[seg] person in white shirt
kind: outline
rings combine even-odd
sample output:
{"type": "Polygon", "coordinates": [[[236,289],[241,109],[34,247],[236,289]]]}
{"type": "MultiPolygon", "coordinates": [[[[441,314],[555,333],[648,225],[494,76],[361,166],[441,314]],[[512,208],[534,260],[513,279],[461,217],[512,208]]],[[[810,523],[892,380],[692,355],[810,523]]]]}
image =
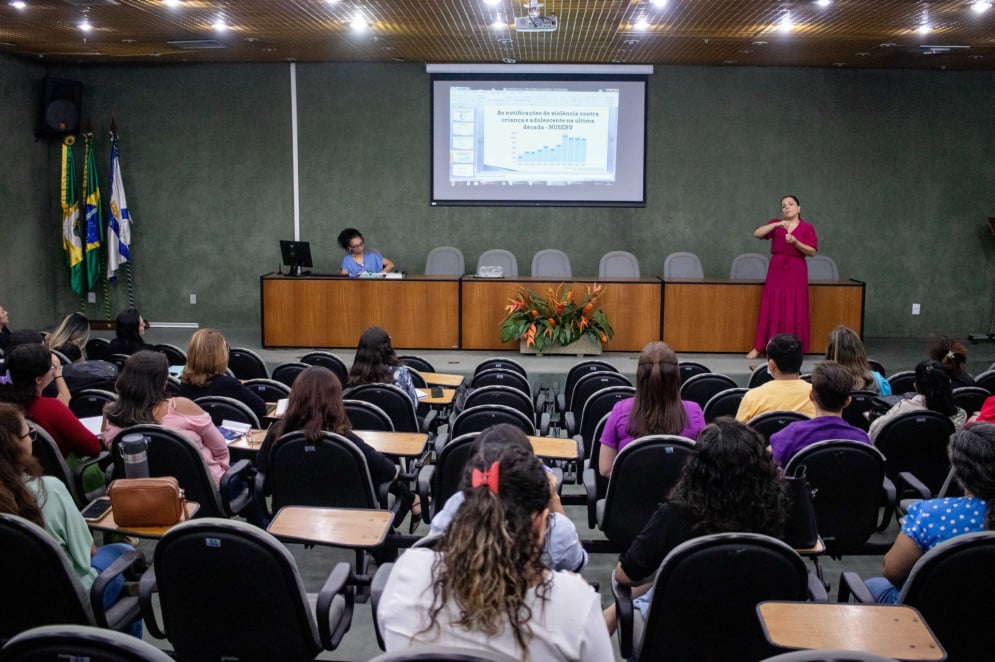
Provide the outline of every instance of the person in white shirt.
{"type": "Polygon", "coordinates": [[[469,481],[464,481],[464,500],[435,549],[413,548],[401,555],[386,584],[378,609],[379,626],[388,652],[426,644],[463,647],[530,661],[569,660],[600,662],[614,657],[598,594],[579,575],[545,568],[541,559],[550,510],[551,486],[540,461],[529,451],[510,443],[492,463],[479,453],[468,462],[469,481]]]}

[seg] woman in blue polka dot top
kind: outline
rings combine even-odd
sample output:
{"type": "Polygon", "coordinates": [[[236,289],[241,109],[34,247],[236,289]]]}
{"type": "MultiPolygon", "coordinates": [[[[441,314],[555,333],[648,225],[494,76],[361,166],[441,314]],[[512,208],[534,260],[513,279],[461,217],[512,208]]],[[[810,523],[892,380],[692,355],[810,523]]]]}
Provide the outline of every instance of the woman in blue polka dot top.
{"type": "Polygon", "coordinates": [[[974,423],[951,435],[948,452],[954,476],[964,492],[964,497],[938,498],[917,502],[910,506],[895,542],[884,558],[883,577],[868,579],[865,583],[878,603],[896,603],[901,587],[918,559],[935,546],[963,534],[995,529],[995,423],[974,423]]]}

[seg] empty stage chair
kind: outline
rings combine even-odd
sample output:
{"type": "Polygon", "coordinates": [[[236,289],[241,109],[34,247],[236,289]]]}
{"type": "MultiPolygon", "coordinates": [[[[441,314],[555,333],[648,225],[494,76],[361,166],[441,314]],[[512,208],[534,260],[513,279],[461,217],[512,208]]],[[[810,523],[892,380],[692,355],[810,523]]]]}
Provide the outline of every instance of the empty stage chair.
{"type": "Polygon", "coordinates": [[[840,280],[838,267],[834,260],[828,256],[820,255],[816,255],[807,259],[808,265],[808,282],[832,281],[836,281],[840,280]]]}
{"type": "Polygon", "coordinates": [[[730,268],[730,279],[737,280],[765,280],[769,261],[768,257],[759,253],[744,253],[736,257],[733,261],[730,268]]]}
{"type": "Polygon", "coordinates": [[[501,249],[492,249],[486,251],[479,256],[477,263],[477,273],[480,273],[481,267],[498,266],[502,268],[502,275],[505,277],[518,277],[518,271],[517,260],[513,254],[509,251],[501,249]]]}
{"type": "Polygon", "coordinates": [[[344,389],[348,385],[348,370],[343,360],[336,355],[329,352],[321,351],[315,351],[304,355],[300,358],[300,362],[309,365],[325,367],[334,373],[339,379],[344,389]]]}
{"type": "Polygon", "coordinates": [[[265,363],[260,356],[253,351],[245,348],[231,348],[229,352],[229,362],[228,366],[237,379],[244,380],[248,380],[262,378],[269,378],[269,374],[265,363]]]}
{"type": "Polygon", "coordinates": [[[544,249],[539,251],[533,256],[531,266],[531,276],[543,278],[569,278],[573,275],[569,258],[564,252],[557,249],[544,249]]]}
{"type": "Polygon", "coordinates": [[[434,247],[429,253],[426,259],[425,269],[424,273],[427,275],[447,275],[462,276],[465,272],[465,261],[463,253],[457,248],[449,246],[434,247]]]}
{"type": "Polygon", "coordinates": [[[702,263],[696,254],[688,252],[676,252],[669,255],[665,258],[663,269],[663,276],[665,279],[670,278],[704,278],[702,263]]]}
{"type": "Polygon", "coordinates": [[[726,390],[734,388],[738,385],[732,378],[720,373],[702,373],[690,377],[681,385],[680,394],[681,399],[696,402],[702,409],[714,395],[726,390]]]}
{"type": "Polygon", "coordinates": [[[50,625],[35,628],[21,633],[6,643],[0,653],[0,662],[55,662],[59,661],[114,662],[172,662],[172,658],[162,650],[129,634],[82,625],[50,625]]]}
{"type": "Polygon", "coordinates": [[[748,389],[744,387],[734,387],[719,392],[712,396],[702,408],[706,423],[712,423],[717,418],[723,416],[728,416],[735,417],[739,407],[740,403],[748,389]]]}
{"type": "Polygon", "coordinates": [[[623,278],[630,277],[637,278],[641,275],[638,260],[632,253],[625,251],[610,251],[602,256],[599,262],[599,278],[623,278]]]}

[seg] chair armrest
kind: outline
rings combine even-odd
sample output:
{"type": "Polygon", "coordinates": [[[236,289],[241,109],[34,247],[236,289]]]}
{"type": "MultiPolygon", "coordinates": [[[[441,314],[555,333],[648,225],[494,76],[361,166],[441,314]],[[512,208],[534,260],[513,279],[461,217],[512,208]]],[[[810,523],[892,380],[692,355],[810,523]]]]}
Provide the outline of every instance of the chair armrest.
{"type": "Polygon", "coordinates": [[[576,426],[576,422],[574,417],[573,412],[567,411],[562,415],[563,427],[566,429],[568,436],[573,436],[577,431],[576,426]]]}
{"type": "Polygon", "coordinates": [[[425,433],[429,433],[435,420],[437,416],[437,411],[433,409],[428,412],[428,414],[421,421],[421,432],[425,433]]]}
{"type": "Polygon", "coordinates": [[[447,433],[438,433],[433,442],[435,450],[437,456],[443,449],[448,442],[449,438],[447,433]]]}
{"type": "Polygon", "coordinates": [[[620,654],[623,659],[628,659],[632,657],[633,643],[633,614],[632,591],[630,586],[618,584],[612,571],[611,576],[611,591],[615,600],[620,654]]]}
{"type": "Polygon", "coordinates": [[[824,603],[828,602],[828,596],[826,587],[818,576],[812,573],[808,573],[808,591],[809,601],[813,602],[824,603]]]}
{"type": "Polygon", "coordinates": [[[594,468],[589,467],[583,471],[583,483],[585,488],[588,519],[588,525],[591,530],[595,529],[597,525],[596,516],[597,488],[597,479],[594,468]]]}
{"type": "Polygon", "coordinates": [[[540,416],[539,426],[539,430],[540,436],[548,436],[551,424],[551,416],[549,412],[542,412],[540,416]]]}
{"type": "Polygon", "coordinates": [[[556,404],[557,410],[561,412],[565,412],[566,408],[566,398],[565,393],[560,393],[556,394],[556,404]]]}
{"type": "Polygon", "coordinates": [[[243,458],[234,463],[223,475],[219,483],[219,491],[223,509],[228,516],[236,515],[248,505],[254,497],[255,491],[254,477],[255,473],[255,468],[249,460],[243,458]],[[243,486],[236,497],[231,498],[229,485],[236,477],[243,482],[243,486]]]}
{"type": "Polygon", "coordinates": [[[273,514],[270,510],[265,498],[266,492],[266,474],[263,473],[257,470],[254,477],[254,497],[257,500],[262,511],[267,517],[272,518],[273,514]]]}
{"type": "Polygon", "coordinates": [[[163,632],[163,628],[159,625],[155,611],[153,607],[152,594],[157,592],[157,585],[154,567],[150,567],[142,576],[139,583],[139,603],[142,617],[147,629],[152,636],[158,639],[165,639],[167,635],[163,632]]]}
{"type": "Polygon", "coordinates": [[[394,563],[386,563],[378,568],[372,580],[370,590],[370,598],[373,622],[377,642],[382,651],[386,649],[379,628],[377,614],[378,606],[388,579],[393,567],[394,563]]]}
{"type": "Polygon", "coordinates": [[[116,559],[104,570],[99,574],[90,588],[89,597],[96,623],[99,627],[117,629],[125,623],[129,623],[137,618],[141,614],[137,599],[120,596],[117,602],[105,611],[103,598],[104,590],[111,581],[124,574],[127,570],[140,564],[144,567],[144,558],[141,553],[136,550],[126,552],[116,559]]]}
{"type": "Polygon", "coordinates": [[[895,484],[886,475],[883,480],[882,488],[883,512],[876,531],[881,532],[888,528],[890,521],[896,510],[897,506],[897,496],[895,484]]]}
{"type": "Polygon", "coordinates": [[[108,468],[112,463],[112,456],[110,452],[105,450],[100,452],[97,456],[86,460],[77,464],[72,473],[72,477],[77,493],[88,503],[101,496],[106,495],[106,473],[108,468]],[[105,473],[105,485],[90,492],[84,492],[83,472],[95,465],[99,466],[101,471],[105,473]]]}
{"type": "Polygon", "coordinates": [[[436,469],[435,465],[424,465],[419,472],[417,477],[416,490],[419,496],[422,509],[422,519],[425,524],[430,524],[435,505],[430,503],[431,482],[436,469]]]}
{"type": "Polygon", "coordinates": [[[859,575],[855,572],[848,572],[841,573],[837,601],[840,602],[849,602],[851,595],[857,602],[873,604],[875,602],[870,592],[859,575]]]}
{"type": "Polygon", "coordinates": [[[351,575],[351,570],[348,563],[342,562],[336,564],[326,580],[318,596],[317,603],[317,621],[321,645],[326,650],[334,650],[340,643],[344,635],[351,627],[355,596],[355,586],[348,585],[351,575]],[[342,600],[340,609],[333,609],[336,600],[341,594],[342,600]]]}
{"type": "Polygon", "coordinates": [[[916,496],[924,500],[933,498],[933,494],[915,475],[909,472],[899,472],[896,492],[899,498],[905,498],[910,491],[916,496]]]}
{"type": "MultiPolygon", "coordinates": [[[[394,480],[392,480],[374,485],[376,491],[378,503],[381,509],[387,510],[389,505],[389,489],[394,480]]],[[[395,507],[399,500],[395,499],[395,507]]]]}

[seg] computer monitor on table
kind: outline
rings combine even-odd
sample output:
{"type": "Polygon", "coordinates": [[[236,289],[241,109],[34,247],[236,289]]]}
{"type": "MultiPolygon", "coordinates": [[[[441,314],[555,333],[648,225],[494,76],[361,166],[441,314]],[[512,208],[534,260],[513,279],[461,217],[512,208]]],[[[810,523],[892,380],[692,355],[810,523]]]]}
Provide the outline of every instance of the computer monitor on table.
{"type": "Polygon", "coordinates": [[[313,268],[312,260],[309,242],[281,240],[280,245],[283,264],[290,267],[289,276],[299,276],[309,272],[304,272],[302,268],[313,268]]]}

